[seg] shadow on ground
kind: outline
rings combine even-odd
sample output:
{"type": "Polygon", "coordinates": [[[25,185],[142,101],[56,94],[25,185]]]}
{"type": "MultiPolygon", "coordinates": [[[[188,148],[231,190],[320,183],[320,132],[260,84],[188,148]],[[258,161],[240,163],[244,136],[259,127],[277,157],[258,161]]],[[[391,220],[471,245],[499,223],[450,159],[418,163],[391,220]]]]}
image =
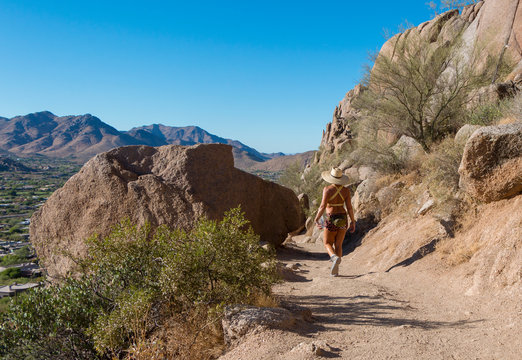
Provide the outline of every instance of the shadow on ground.
{"type": "Polygon", "coordinates": [[[335,297],[323,295],[319,296],[297,296],[293,295],[288,299],[300,305],[311,309],[313,318],[317,324],[321,324],[322,330],[345,331],[340,325],[363,326],[396,327],[407,327],[428,330],[442,328],[462,328],[471,326],[472,324],[482,322],[483,320],[434,321],[430,320],[416,319],[415,314],[416,310],[403,301],[394,299],[386,295],[368,296],[363,296],[335,297]]]}

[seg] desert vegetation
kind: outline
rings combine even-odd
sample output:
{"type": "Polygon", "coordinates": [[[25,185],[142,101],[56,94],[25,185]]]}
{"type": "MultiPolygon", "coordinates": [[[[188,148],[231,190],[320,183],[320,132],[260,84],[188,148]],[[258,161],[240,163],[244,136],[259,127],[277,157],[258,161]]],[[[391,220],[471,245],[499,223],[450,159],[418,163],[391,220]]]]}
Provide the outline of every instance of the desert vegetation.
{"type": "MultiPolygon", "coordinates": [[[[468,51],[461,51],[465,46],[459,36],[442,44],[435,44],[414,29],[409,29],[395,39],[393,51],[382,51],[371,58],[373,62],[366,65],[360,93],[350,100],[351,111],[349,117],[337,119],[352,131],[353,138],[330,152],[319,149],[318,160],[302,173],[295,167],[289,167],[279,180],[298,193],[307,193],[312,201],[311,213],[315,212],[323,185],[319,173],[333,166],[340,166],[349,176],[360,167],[369,167],[377,173],[372,185],[373,195],[394,183],[399,185],[391,191],[395,195],[379,205],[379,215],[383,216],[400,205],[403,216],[413,216],[419,208],[419,202],[433,199],[437,214],[440,218],[457,220],[468,208],[472,208],[476,201],[467,197],[459,188],[459,168],[466,140],[455,141],[455,133],[465,125],[486,126],[521,121],[522,96],[507,92],[501,96],[492,80],[505,78],[514,65],[507,56],[495,61],[487,56],[487,52],[480,44],[468,51]]],[[[467,249],[465,256],[449,256],[453,265],[468,258],[475,249],[467,249]]],[[[454,2],[444,2],[441,6],[455,8],[466,4],[454,2]]],[[[355,186],[364,179],[355,179],[355,186]]]]}
{"type": "Polygon", "coordinates": [[[79,276],[69,278],[58,284],[26,292],[10,303],[8,309],[3,315],[0,330],[0,356],[4,359],[69,359],[118,358],[149,359],[153,356],[160,358],[210,358],[223,347],[220,326],[221,313],[228,304],[254,303],[269,297],[271,285],[277,281],[273,253],[260,246],[258,236],[253,233],[239,207],[226,213],[222,221],[217,222],[203,219],[189,232],[161,227],[154,230],[148,225],[139,227],[126,221],[115,227],[111,234],[104,238],[94,236],[88,240],[88,257],[75,259],[79,276]]]}

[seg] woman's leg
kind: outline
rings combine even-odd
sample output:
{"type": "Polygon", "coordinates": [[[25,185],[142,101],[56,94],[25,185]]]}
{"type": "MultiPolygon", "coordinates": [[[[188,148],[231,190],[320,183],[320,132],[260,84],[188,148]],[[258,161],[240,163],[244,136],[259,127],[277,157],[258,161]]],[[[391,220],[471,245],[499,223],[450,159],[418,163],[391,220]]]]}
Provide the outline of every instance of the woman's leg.
{"type": "Polygon", "coordinates": [[[335,254],[340,258],[342,258],[342,251],[343,253],[342,247],[343,243],[347,230],[346,230],[341,229],[337,231],[335,235],[335,245],[334,243],[335,254]]]}
{"type": "Polygon", "coordinates": [[[325,228],[323,234],[323,242],[327,252],[330,257],[335,254],[336,254],[333,247],[335,242],[337,232],[332,232],[325,228]]]}

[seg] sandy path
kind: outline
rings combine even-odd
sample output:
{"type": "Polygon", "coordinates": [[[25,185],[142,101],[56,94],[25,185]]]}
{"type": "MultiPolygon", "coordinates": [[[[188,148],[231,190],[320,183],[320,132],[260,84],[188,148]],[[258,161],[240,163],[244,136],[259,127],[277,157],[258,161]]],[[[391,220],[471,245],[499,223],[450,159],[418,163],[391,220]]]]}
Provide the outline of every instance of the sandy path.
{"type": "Polygon", "coordinates": [[[397,268],[389,272],[367,273],[363,258],[358,258],[356,251],[344,257],[340,269],[340,277],[329,276],[329,263],[321,245],[307,244],[284,249],[278,255],[284,264],[298,264],[298,270],[285,282],[275,287],[275,293],[283,298],[311,309],[315,321],[301,324],[293,331],[269,330],[249,336],[238,346],[221,359],[298,359],[315,358],[309,353],[291,350],[301,342],[325,341],[330,347],[324,357],[332,358],[358,359],[522,359],[522,308],[520,303],[508,298],[464,297],[462,286],[442,272],[437,270],[436,263],[428,257],[409,266],[397,268]]]}

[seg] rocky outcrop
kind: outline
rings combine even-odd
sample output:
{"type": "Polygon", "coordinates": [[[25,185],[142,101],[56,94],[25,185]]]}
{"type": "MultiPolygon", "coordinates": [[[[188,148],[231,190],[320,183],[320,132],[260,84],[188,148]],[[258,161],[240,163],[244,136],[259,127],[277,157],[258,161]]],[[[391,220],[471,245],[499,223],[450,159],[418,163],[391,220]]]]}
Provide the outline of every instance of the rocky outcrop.
{"type": "Polygon", "coordinates": [[[41,261],[51,276],[63,275],[71,269],[71,261],[59,252],[63,249],[77,255],[83,255],[85,251],[85,239],[95,233],[103,236],[108,234],[112,226],[126,218],[139,225],[149,222],[153,227],[164,224],[172,228],[188,229],[202,216],[212,219],[220,219],[225,211],[240,205],[255,232],[265,241],[279,246],[289,233],[300,227],[302,220],[298,199],[291,190],[236,169],[230,146],[218,144],[187,146],[170,145],[157,148],[145,146],[133,146],[118,148],[94,157],[60,189],[56,191],[31,218],[30,237],[41,261]]]}
{"type": "MultiPolygon", "coordinates": [[[[500,74],[495,74],[493,85],[477,90],[475,101],[481,102],[494,101],[511,95],[518,90],[518,84],[522,79],[522,0],[484,0],[465,7],[461,12],[454,10],[441,14],[435,18],[394,36],[384,43],[378,55],[384,55],[394,58],[397,50],[405,42],[420,38],[427,40],[428,45],[433,49],[446,46],[448,42],[460,37],[462,45],[455,50],[459,52],[457,56],[464,59],[469,58],[476,47],[484,48],[480,56],[484,62],[490,57],[495,64],[507,63],[512,71],[507,77],[501,79],[500,74]]],[[[321,142],[323,153],[316,157],[316,162],[321,162],[325,156],[338,150],[352,139],[353,135],[351,130],[359,117],[359,113],[353,106],[355,99],[364,89],[361,85],[357,85],[354,89],[349,91],[335,109],[332,122],[327,124],[321,142]]],[[[390,143],[398,139],[392,134],[383,134],[390,143]]]]}
{"type": "Polygon", "coordinates": [[[466,143],[462,160],[459,169],[460,179],[459,186],[475,198],[485,202],[490,202],[510,197],[522,192],[522,122],[504,125],[484,127],[475,131],[466,143]]]}
{"type": "Polygon", "coordinates": [[[321,143],[321,147],[324,153],[317,153],[315,161],[319,162],[325,154],[330,154],[340,149],[347,144],[353,139],[352,127],[358,116],[358,111],[353,108],[353,103],[360,94],[364,91],[364,87],[358,84],[354,89],[350,90],[341,101],[334,111],[332,122],[327,124],[326,129],[323,133],[321,143]]]}

